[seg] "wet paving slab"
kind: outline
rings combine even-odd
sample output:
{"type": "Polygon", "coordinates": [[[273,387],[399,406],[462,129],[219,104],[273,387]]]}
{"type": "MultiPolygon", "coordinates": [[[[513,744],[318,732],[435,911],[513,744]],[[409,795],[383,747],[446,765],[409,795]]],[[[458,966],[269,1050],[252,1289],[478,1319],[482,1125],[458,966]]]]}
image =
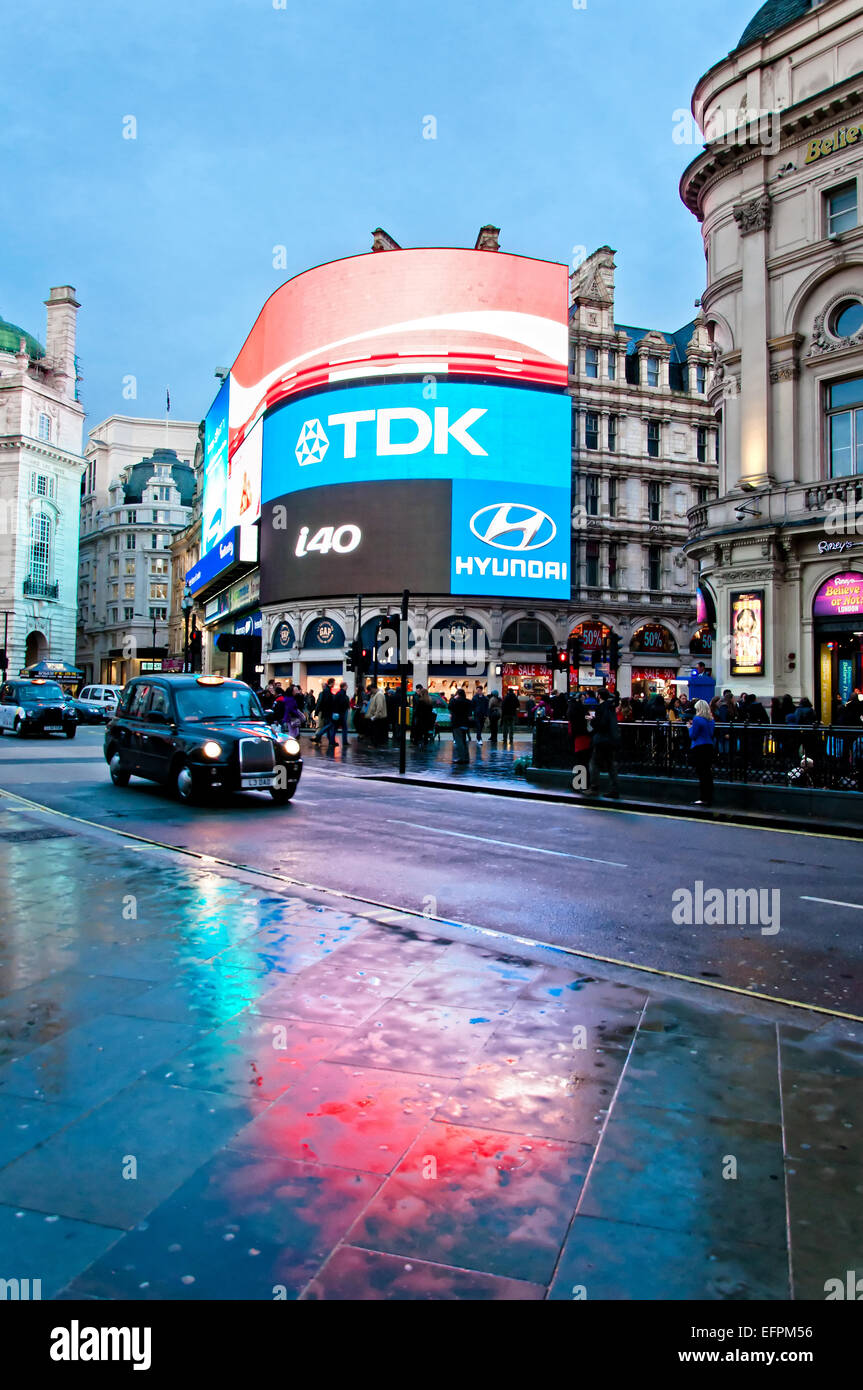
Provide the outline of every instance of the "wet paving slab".
{"type": "MultiPolygon", "coordinates": [[[[850,1021],[769,1012],[741,1001],[610,971],[540,949],[533,957],[439,934],[433,921],[291,890],[281,894],[222,869],[70,830],[57,840],[0,839],[0,1241],[6,1277],[42,1279],[43,1297],[70,1299],[534,1300],[548,1298],[753,1300],[824,1297],[827,1282],[863,1265],[863,1028],[850,1021]]],[[[32,830],[35,820],[4,814],[3,824],[32,830]]]]}

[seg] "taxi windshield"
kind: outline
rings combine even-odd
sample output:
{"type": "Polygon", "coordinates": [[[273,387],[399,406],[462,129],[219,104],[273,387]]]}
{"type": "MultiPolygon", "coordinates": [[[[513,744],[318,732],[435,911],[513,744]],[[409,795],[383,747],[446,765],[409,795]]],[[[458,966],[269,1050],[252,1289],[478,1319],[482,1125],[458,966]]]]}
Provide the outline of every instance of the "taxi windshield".
{"type": "Polygon", "coordinates": [[[46,682],[41,684],[19,687],[17,693],[18,700],[23,705],[40,702],[47,700],[63,700],[63,694],[57,682],[46,682]]]}
{"type": "Polygon", "coordinates": [[[253,691],[246,686],[223,685],[215,686],[197,685],[175,691],[179,717],[188,721],[203,721],[215,719],[264,719],[263,711],[253,691]]]}

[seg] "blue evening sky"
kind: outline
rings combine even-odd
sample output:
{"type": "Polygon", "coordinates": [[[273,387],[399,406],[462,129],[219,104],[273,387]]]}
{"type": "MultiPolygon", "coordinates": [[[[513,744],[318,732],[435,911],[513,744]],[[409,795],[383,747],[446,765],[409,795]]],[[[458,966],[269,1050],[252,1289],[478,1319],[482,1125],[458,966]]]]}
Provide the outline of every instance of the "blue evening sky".
{"type": "Polygon", "coordinates": [[[616,312],[619,322],[670,329],[689,321],[705,281],[700,226],[678,200],[678,176],[699,148],[673,142],[673,112],[689,104],[696,79],[735,46],[760,0],[588,0],[582,9],[569,0],[395,0],[377,5],[345,0],[41,0],[7,8],[2,24],[0,314],[44,339],[44,300],[51,284],[73,283],[80,299],[79,348],[88,429],[112,412],[162,416],[169,383],[173,418],[201,419],[215,393],[214,367],[231,365],[266,296],[288,277],[316,263],[369,250],[372,228],[383,226],[403,245],[472,245],[482,223],[500,225],[502,250],[570,262],[573,247],[609,244],[618,251],[616,312]],[[123,400],[123,378],[137,377],[137,400],[123,400]],[[137,139],[123,139],[124,117],[137,121],[137,139]],[[437,121],[437,139],[422,138],[427,115],[437,121]],[[285,247],[285,269],[273,268],[273,247],[285,247]]]}

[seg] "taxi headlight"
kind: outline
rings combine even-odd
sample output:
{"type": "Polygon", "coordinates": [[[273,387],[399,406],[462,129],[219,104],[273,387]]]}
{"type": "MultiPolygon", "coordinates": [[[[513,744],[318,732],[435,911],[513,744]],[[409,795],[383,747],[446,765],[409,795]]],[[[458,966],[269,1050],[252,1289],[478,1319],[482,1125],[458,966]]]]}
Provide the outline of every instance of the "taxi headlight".
{"type": "Polygon", "coordinates": [[[282,740],[282,745],[288,754],[294,756],[299,755],[301,747],[299,741],[292,737],[290,737],[282,740]]]}
{"type": "Polygon", "coordinates": [[[211,740],[204,743],[201,751],[204,756],[211,759],[215,759],[221,756],[223,750],[220,744],[215,741],[211,740]]]}

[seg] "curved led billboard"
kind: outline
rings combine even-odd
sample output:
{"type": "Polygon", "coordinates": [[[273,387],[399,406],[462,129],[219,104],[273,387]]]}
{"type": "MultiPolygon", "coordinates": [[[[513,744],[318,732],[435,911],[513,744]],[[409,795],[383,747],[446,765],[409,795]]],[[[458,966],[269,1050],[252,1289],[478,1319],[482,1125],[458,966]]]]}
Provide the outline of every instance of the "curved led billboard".
{"type": "Polygon", "coordinates": [[[261,601],[386,590],[557,599],[570,598],[571,403],[567,393],[567,267],[498,252],[420,248],[354,257],[310,270],[281,286],[266,302],[209,414],[205,447],[221,460],[221,429],[227,411],[228,441],[224,465],[206,474],[204,551],[229,529],[260,519],[261,601]]]}

